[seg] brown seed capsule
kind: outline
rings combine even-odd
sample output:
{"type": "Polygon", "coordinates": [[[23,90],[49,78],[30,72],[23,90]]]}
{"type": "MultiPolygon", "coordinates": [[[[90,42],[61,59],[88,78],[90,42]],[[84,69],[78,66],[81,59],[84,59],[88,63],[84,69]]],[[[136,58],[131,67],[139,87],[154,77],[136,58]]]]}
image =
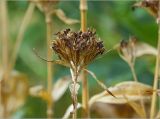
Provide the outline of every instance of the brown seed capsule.
{"type": "Polygon", "coordinates": [[[101,42],[96,36],[96,32],[89,29],[85,32],[80,31],[76,32],[71,31],[70,29],[66,29],[66,30],[59,32],[55,35],[57,35],[57,40],[55,40],[52,44],[52,48],[54,51],[60,58],[62,60],[73,68],[81,69],[87,65],[97,57],[98,55],[103,54],[103,53],[105,50],[102,40],[101,42]]]}

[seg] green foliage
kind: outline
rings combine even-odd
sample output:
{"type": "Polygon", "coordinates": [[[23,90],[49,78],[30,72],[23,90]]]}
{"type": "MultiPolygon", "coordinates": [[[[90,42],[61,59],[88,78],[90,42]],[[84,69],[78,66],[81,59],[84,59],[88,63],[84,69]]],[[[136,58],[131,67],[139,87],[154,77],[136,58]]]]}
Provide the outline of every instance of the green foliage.
{"type": "MultiPolygon", "coordinates": [[[[157,42],[157,28],[156,24],[155,19],[148,15],[144,10],[140,10],[132,11],[131,8],[133,1],[89,1],[88,4],[87,22],[89,28],[95,28],[99,37],[103,40],[106,47],[108,49],[112,48],[115,44],[119,43],[123,39],[128,39],[130,35],[134,35],[141,41],[146,42],[152,45],[156,46],[157,42]]],[[[36,9],[30,24],[27,29],[25,33],[24,39],[19,52],[18,59],[16,65],[16,69],[22,71],[27,74],[30,78],[30,85],[42,84],[46,84],[46,62],[41,60],[33,53],[32,49],[36,48],[42,57],[46,57],[46,28],[44,20],[44,15],[37,9],[36,9]]],[[[102,80],[108,86],[110,86],[120,82],[128,80],[132,80],[132,75],[128,66],[127,63],[122,60],[114,50],[100,58],[99,58],[90,65],[89,68],[91,70],[97,75],[98,79],[102,80]]],[[[11,39],[13,43],[10,45],[12,49],[20,24],[23,16],[28,5],[28,2],[24,1],[8,1],[9,6],[10,28],[11,39]]],[[[46,107],[45,102],[36,98],[29,97],[26,103],[23,108],[23,117],[28,118],[32,117],[33,118],[41,117],[42,118],[46,117],[46,107]]],[[[153,77],[153,70],[154,58],[143,57],[136,62],[136,72],[139,78],[143,83],[147,83],[151,85],[153,77]]],[[[58,6],[59,8],[63,9],[67,16],[73,18],[78,19],[80,18],[79,5],[79,1],[61,1],[58,6]]],[[[63,114],[68,105],[71,104],[69,97],[67,94],[55,105],[55,116],[58,117],[63,114]]],[[[66,25],[55,16],[53,18],[53,30],[54,28],[53,34],[56,33],[58,31],[69,27],[70,28],[76,30],[80,29],[80,24],[72,25],[66,25]]],[[[54,70],[55,74],[55,80],[64,75],[69,73],[68,69],[61,66],[56,65],[54,70]]],[[[89,77],[90,86],[90,90],[91,94],[96,93],[99,88],[91,77],[89,77]]],[[[53,39],[55,38],[53,35],[53,39]]]]}

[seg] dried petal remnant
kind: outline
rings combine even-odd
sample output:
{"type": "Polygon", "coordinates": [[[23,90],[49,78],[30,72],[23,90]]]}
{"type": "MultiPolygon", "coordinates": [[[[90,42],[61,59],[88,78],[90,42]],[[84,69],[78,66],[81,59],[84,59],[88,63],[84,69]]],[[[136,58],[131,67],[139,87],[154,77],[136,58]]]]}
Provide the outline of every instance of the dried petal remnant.
{"type": "Polygon", "coordinates": [[[80,31],[78,32],[74,32],[69,29],[66,29],[66,30],[59,32],[55,35],[57,35],[57,40],[53,41],[52,45],[52,49],[57,53],[60,59],[64,62],[70,65],[71,68],[76,69],[77,69],[77,71],[81,69],[95,59],[95,57],[101,54],[105,51],[103,44],[103,42],[96,38],[96,32],[89,29],[85,32],[80,31]]]}

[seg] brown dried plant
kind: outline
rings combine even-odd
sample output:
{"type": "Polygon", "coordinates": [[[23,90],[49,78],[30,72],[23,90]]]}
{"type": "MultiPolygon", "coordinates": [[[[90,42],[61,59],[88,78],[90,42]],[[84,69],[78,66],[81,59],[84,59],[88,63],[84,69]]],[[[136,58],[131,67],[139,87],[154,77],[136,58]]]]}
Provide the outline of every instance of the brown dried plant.
{"type": "Polygon", "coordinates": [[[58,32],[56,35],[57,35],[57,40],[53,41],[52,46],[52,48],[54,51],[58,56],[61,62],[66,65],[70,67],[71,74],[72,78],[72,82],[74,82],[70,85],[71,97],[72,97],[74,110],[73,111],[73,118],[76,118],[77,108],[77,97],[79,86],[78,82],[77,84],[77,79],[81,71],[91,62],[99,55],[103,54],[103,53],[105,50],[103,43],[103,41],[102,41],[96,37],[96,32],[90,29],[89,29],[85,32],[80,31],[76,32],[71,31],[70,29],[66,29],[66,30],[58,32]]]}

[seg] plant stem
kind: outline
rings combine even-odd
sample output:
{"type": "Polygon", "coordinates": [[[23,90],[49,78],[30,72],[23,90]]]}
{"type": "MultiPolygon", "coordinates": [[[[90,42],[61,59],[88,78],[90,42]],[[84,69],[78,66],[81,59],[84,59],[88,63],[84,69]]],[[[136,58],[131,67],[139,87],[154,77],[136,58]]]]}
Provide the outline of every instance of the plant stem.
{"type": "MultiPolygon", "coordinates": [[[[87,75],[86,71],[83,71],[82,74],[82,106],[83,108],[82,113],[82,117],[87,118],[89,117],[89,112],[88,99],[89,95],[88,97],[89,94],[88,91],[89,93],[88,88],[88,84],[87,75]]],[[[86,24],[87,22],[86,23],[87,16],[86,18],[87,8],[87,1],[85,0],[80,0],[80,5],[81,19],[81,28],[82,32],[85,32],[86,30],[86,24]]]]}
{"type": "MultiPolygon", "coordinates": [[[[1,0],[0,2],[0,6],[1,10],[0,8],[1,13],[1,17],[0,18],[1,18],[1,22],[2,36],[2,62],[3,72],[4,70],[3,75],[3,79],[5,83],[5,80],[8,80],[8,43],[9,39],[8,34],[8,14],[7,5],[7,1],[5,0],[1,0]]],[[[8,110],[7,108],[7,104],[5,103],[6,104],[2,104],[4,105],[3,118],[8,118],[9,116],[8,110]]]]}
{"type": "Polygon", "coordinates": [[[77,89],[76,84],[77,86],[77,80],[78,76],[76,72],[74,72],[70,67],[70,69],[72,80],[71,89],[70,87],[71,94],[73,105],[72,119],[76,119],[77,117],[77,89]],[[73,90],[72,87],[72,83],[73,85],[73,90]]]}
{"type": "MultiPolygon", "coordinates": [[[[130,68],[135,82],[138,82],[138,77],[137,79],[136,73],[134,68],[134,64],[133,63],[129,63],[130,68]]],[[[140,104],[143,110],[143,111],[146,118],[146,114],[145,105],[143,99],[141,99],[140,102],[140,104]]],[[[141,93],[139,89],[138,92],[139,96],[143,96],[142,95],[141,93]]]]}
{"type": "MultiPolygon", "coordinates": [[[[53,116],[52,108],[53,106],[53,99],[51,98],[52,96],[51,97],[52,88],[52,84],[53,86],[52,81],[52,64],[51,62],[47,62],[47,90],[50,98],[47,105],[47,115],[48,119],[51,119],[53,116]]],[[[50,43],[52,39],[52,24],[51,15],[47,13],[45,15],[46,20],[47,34],[47,59],[48,59],[50,60],[52,56],[52,53],[50,47],[50,43]]]]}
{"type": "Polygon", "coordinates": [[[34,3],[30,2],[25,14],[23,20],[19,29],[19,32],[17,36],[16,41],[13,52],[12,54],[10,63],[9,68],[9,75],[12,70],[13,70],[16,60],[19,49],[24,36],[25,31],[29,23],[29,22],[31,19],[34,11],[35,5],[34,3]]]}
{"type": "Polygon", "coordinates": [[[130,68],[135,82],[139,82],[138,81],[134,67],[134,65],[130,63],[129,64],[130,68]]]}
{"type": "MultiPolygon", "coordinates": [[[[160,66],[160,2],[159,0],[159,4],[158,17],[158,28],[159,26],[158,35],[158,43],[157,47],[158,53],[156,58],[156,62],[155,71],[154,77],[153,90],[157,90],[158,86],[159,71],[160,69],[159,70],[160,66]]],[[[155,115],[156,111],[157,96],[156,92],[153,92],[151,104],[150,119],[153,119],[155,115]]]]}

